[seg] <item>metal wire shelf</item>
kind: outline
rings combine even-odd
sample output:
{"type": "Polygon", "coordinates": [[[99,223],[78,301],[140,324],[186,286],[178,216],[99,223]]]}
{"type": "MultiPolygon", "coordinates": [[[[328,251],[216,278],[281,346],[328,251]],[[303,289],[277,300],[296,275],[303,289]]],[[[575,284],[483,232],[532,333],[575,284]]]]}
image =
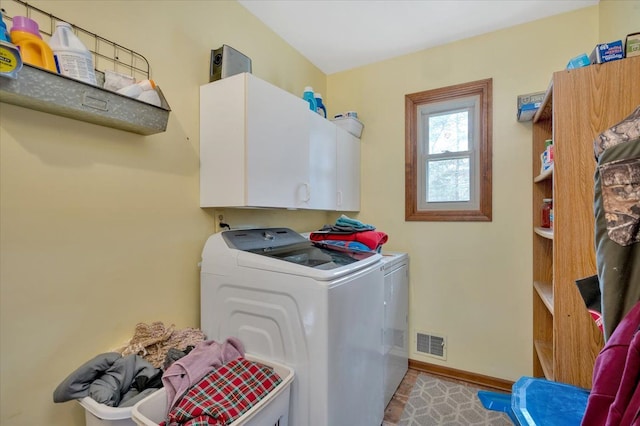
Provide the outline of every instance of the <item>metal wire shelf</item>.
{"type": "Polygon", "coordinates": [[[96,70],[103,72],[109,70],[130,75],[138,80],[151,78],[151,71],[148,61],[143,55],[58,17],[21,0],[11,0],[10,2],[2,1],[2,15],[12,22],[14,16],[25,16],[37,22],[43,39],[47,42],[55,30],[57,22],[66,22],[71,25],[76,35],[92,53],[96,70]]]}

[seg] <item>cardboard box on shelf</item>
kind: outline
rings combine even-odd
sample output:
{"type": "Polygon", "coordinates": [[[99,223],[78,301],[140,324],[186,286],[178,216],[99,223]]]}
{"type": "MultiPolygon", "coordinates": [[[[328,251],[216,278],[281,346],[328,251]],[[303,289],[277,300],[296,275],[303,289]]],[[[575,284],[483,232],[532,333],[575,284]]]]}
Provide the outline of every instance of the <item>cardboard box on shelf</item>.
{"type": "Polygon", "coordinates": [[[530,121],[533,117],[539,108],[545,96],[545,92],[538,92],[522,95],[517,96],[517,121],[530,121]]]}
{"type": "Polygon", "coordinates": [[[594,49],[591,53],[589,57],[592,64],[598,64],[620,59],[624,59],[624,52],[622,42],[622,40],[618,40],[607,43],[597,44],[594,49]]]}
{"type": "Polygon", "coordinates": [[[532,120],[540,106],[542,102],[537,102],[535,103],[531,103],[522,105],[522,107],[518,109],[517,120],[520,121],[528,121],[532,120]]]}
{"type": "Polygon", "coordinates": [[[570,60],[567,65],[566,69],[574,69],[587,66],[591,64],[589,57],[584,53],[582,54],[577,56],[571,59],[570,60]]]}
{"type": "Polygon", "coordinates": [[[520,109],[523,105],[527,104],[531,104],[540,103],[543,101],[545,94],[544,90],[543,92],[538,92],[521,95],[518,95],[517,100],[517,108],[520,109]]]}
{"type": "Polygon", "coordinates": [[[628,34],[625,40],[625,49],[626,57],[640,56],[640,32],[628,34]]]}

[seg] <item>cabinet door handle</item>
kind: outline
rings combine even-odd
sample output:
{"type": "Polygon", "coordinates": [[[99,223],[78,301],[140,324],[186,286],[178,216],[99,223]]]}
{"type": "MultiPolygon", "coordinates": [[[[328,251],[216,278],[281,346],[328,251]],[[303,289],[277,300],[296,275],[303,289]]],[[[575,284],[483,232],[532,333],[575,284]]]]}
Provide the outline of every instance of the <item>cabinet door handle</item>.
{"type": "Polygon", "coordinates": [[[310,190],[310,186],[308,183],[304,183],[303,186],[305,187],[306,197],[306,198],[302,201],[307,202],[309,201],[311,197],[310,190]]]}
{"type": "Polygon", "coordinates": [[[337,206],[342,206],[342,191],[338,191],[337,194],[337,206]]]}

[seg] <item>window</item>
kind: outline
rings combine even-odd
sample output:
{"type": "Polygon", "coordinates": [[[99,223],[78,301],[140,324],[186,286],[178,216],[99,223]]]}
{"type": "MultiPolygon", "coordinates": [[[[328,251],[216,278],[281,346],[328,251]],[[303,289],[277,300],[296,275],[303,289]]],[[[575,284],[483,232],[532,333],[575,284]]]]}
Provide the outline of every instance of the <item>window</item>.
{"type": "Polygon", "coordinates": [[[406,95],[405,100],[406,127],[405,218],[409,221],[492,221],[492,215],[492,78],[464,84],[406,95]]]}

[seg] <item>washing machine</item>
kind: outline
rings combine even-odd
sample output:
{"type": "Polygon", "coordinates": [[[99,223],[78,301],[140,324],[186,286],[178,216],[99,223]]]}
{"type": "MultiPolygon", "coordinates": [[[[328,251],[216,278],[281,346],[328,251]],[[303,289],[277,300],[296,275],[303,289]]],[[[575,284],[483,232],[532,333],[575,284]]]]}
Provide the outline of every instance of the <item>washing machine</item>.
{"type": "Polygon", "coordinates": [[[402,381],[408,369],[409,342],[408,325],[409,281],[409,257],[407,253],[383,253],[384,285],[384,317],[383,321],[384,333],[383,344],[384,382],[384,406],[388,404],[402,381]]]}
{"type": "Polygon", "coordinates": [[[381,255],[377,253],[348,253],[319,247],[289,228],[258,229],[223,231],[209,237],[203,250],[201,268],[201,328],[209,339],[223,340],[230,336],[238,337],[244,344],[247,352],[288,365],[296,372],[291,391],[289,419],[293,426],[372,426],[381,424],[384,413],[384,358],[383,354],[384,288],[384,269],[381,255]]]}

